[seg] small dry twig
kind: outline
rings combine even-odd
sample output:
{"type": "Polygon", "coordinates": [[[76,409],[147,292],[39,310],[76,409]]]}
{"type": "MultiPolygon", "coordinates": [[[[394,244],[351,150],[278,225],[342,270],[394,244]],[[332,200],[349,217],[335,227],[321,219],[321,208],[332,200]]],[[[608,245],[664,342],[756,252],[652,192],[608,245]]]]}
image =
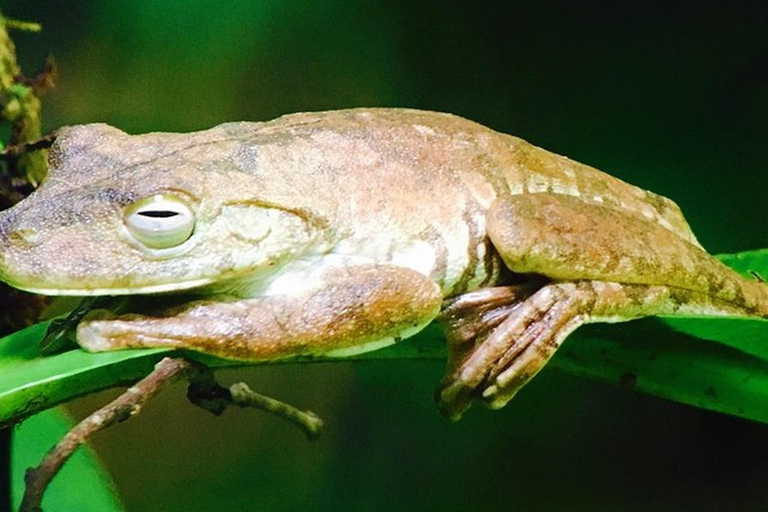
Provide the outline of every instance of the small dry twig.
{"type": "Polygon", "coordinates": [[[196,405],[216,415],[222,414],[228,405],[237,405],[243,408],[253,408],[266,411],[290,422],[301,428],[310,440],[318,438],[323,427],[323,420],[311,411],[302,411],[288,404],[253,391],[244,382],[237,383],[227,388],[217,384],[211,371],[206,371],[191,380],[187,395],[189,400],[196,405]]]}

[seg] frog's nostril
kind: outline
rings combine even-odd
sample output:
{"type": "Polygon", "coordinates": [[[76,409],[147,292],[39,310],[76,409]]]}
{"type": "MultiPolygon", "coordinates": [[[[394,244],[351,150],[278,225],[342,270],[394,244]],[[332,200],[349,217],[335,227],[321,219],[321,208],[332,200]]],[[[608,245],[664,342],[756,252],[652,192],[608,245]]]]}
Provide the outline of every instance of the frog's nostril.
{"type": "Polygon", "coordinates": [[[14,211],[6,210],[0,214],[0,241],[2,244],[2,246],[7,246],[9,238],[15,227],[17,223],[18,215],[14,211]]]}
{"type": "Polygon", "coordinates": [[[9,233],[6,239],[12,243],[16,243],[26,245],[37,245],[40,239],[39,231],[33,228],[29,228],[21,227],[9,233]]]}
{"type": "Polygon", "coordinates": [[[23,225],[27,223],[21,222],[20,215],[14,210],[8,210],[0,213],[0,251],[8,250],[15,245],[34,245],[39,243],[40,238],[40,234],[38,230],[32,227],[23,225]]]}

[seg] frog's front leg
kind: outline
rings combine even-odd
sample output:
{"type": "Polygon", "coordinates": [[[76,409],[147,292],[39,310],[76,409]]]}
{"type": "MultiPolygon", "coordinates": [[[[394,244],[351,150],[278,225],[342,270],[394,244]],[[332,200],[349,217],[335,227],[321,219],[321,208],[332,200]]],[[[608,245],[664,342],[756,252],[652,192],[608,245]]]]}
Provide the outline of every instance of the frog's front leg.
{"type": "Polygon", "coordinates": [[[441,302],[440,289],[427,277],[410,269],[389,265],[360,265],[352,267],[332,269],[323,274],[321,284],[301,294],[273,295],[229,302],[199,301],[153,316],[127,315],[111,318],[98,315],[85,319],[77,328],[78,343],[88,350],[97,351],[125,348],[154,347],[181,348],[199,351],[227,358],[245,360],[267,360],[287,357],[342,353],[346,351],[372,349],[412,335],[430,322],[438,313],[441,302]]]}
{"type": "Polygon", "coordinates": [[[672,230],[633,214],[585,202],[581,198],[551,194],[532,194],[498,199],[488,213],[488,234],[505,263],[512,271],[546,278],[533,293],[518,286],[510,288],[509,299],[496,304],[497,292],[487,299],[488,311],[480,316],[468,310],[443,318],[449,340],[460,339],[462,344],[450,346],[449,367],[436,396],[442,412],[454,419],[459,418],[475,397],[495,408],[501,407],[543,367],[569,333],[584,323],[623,321],[643,316],[680,313],[702,315],[768,316],[768,287],[760,283],[747,281],[672,230]],[[495,319],[492,326],[485,318],[495,319]]]}

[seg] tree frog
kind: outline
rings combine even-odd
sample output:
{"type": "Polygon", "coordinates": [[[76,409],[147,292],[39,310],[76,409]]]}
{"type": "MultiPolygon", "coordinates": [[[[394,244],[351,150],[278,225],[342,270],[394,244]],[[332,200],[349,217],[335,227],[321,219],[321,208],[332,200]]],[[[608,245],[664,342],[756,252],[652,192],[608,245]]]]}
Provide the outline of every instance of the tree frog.
{"type": "Polygon", "coordinates": [[[649,315],[724,315],[768,317],[768,285],[739,276],[703,250],[674,202],[584,165],[454,115],[404,109],[355,109],[288,115],[269,122],[233,122],[191,134],[153,133],[132,136],[103,123],[62,128],[51,150],[49,176],[32,195],[0,215],[0,278],[13,286],[39,294],[81,296],[165,294],[160,307],[146,314],[94,311],[77,326],[77,343],[91,351],[146,347],[186,348],[236,360],[256,361],[301,356],[340,356],[374,350],[410,337],[435,320],[444,326],[449,355],[446,374],[435,395],[443,413],[458,419],[474,399],[499,408],[542,368],[570,332],[588,322],[619,322],[649,315]]]}

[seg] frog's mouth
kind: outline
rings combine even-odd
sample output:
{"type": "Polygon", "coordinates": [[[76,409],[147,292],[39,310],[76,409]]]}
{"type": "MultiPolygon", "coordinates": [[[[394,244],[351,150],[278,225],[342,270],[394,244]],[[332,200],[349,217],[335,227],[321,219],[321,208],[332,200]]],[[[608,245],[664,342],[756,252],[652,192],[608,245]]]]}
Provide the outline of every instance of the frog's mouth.
{"type": "Polygon", "coordinates": [[[49,288],[44,286],[40,287],[14,283],[10,280],[6,280],[12,287],[28,292],[42,295],[57,296],[101,296],[134,295],[154,294],[171,293],[198,288],[211,284],[218,280],[211,278],[205,278],[196,280],[131,287],[105,287],[83,288],[71,288],[63,287],[49,288]]]}

